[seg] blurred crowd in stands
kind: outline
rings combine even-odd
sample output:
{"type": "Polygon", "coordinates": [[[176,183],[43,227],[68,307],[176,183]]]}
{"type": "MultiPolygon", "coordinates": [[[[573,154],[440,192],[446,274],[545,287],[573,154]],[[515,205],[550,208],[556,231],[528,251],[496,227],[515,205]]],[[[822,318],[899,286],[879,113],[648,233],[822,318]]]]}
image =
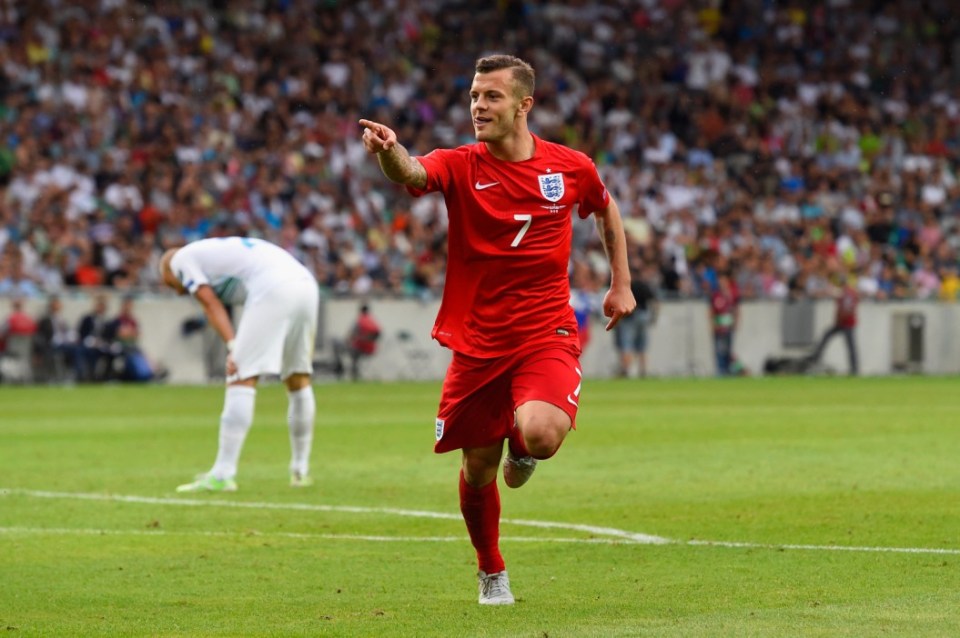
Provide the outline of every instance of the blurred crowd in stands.
{"type": "MultiPolygon", "coordinates": [[[[0,295],[33,296],[99,286],[142,291],[157,286],[156,261],[165,248],[203,237],[241,234],[271,239],[301,258],[331,295],[435,296],[444,277],[446,215],[439,197],[413,198],[383,179],[360,145],[359,117],[390,123],[413,154],[474,141],[467,96],[476,57],[495,51],[515,54],[533,63],[539,75],[531,129],[589,154],[622,207],[634,263],[652,265],[652,284],[665,296],[710,296],[720,272],[729,274],[739,299],[826,296],[841,275],[851,275],[864,299],[957,298],[960,196],[960,17],[951,0],[711,0],[499,1],[435,0],[225,0],[164,2],[147,0],[0,0],[0,295]]],[[[574,271],[585,289],[601,290],[608,274],[591,220],[575,222],[574,271]]]]}

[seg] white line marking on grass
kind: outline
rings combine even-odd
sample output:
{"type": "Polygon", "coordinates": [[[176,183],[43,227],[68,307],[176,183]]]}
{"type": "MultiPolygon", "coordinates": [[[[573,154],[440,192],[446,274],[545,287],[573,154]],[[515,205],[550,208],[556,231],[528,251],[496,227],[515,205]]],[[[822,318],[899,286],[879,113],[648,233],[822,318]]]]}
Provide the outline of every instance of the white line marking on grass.
{"type": "MultiPolygon", "coordinates": [[[[92,493],[53,492],[10,488],[0,490],[0,494],[20,495],[39,498],[86,500],[181,506],[209,506],[269,510],[285,510],[377,514],[384,514],[409,517],[461,521],[463,517],[459,514],[392,508],[324,505],[296,503],[260,502],[232,501],[219,499],[189,499],[92,493]]],[[[520,526],[581,532],[598,536],[618,538],[626,542],[645,544],[668,544],[674,542],[669,539],[612,528],[544,521],[517,519],[502,519],[500,523],[520,526]]]]}
{"type": "MultiPolygon", "coordinates": [[[[177,531],[159,530],[74,528],[12,527],[0,527],[0,534],[15,535],[67,535],[114,536],[118,535],[141,536],[192,536],[215,537],[272,538],[320,540],[351,540],[373,542],[469,542],[468,536],[388,536],[345,534],[284,532],[238,531],[182,530],[177,531]]],[[[623,544],[626,542],[616,539],[550,538],[528,537],[501,537],[501,540],[512,542],[539,542],[587,544],[623,544]]]]}
{"type": "Polygon", "coordinates": [[[802,544],[771,544],[725,541],[689,540],[682,543],[689,546],[698,546],[776,550],[842,551],[853,552],[890,553],[924,554],[960,555],[960,549],[942,548],[916,548],[894,547],[864,546],[822,545],[802,544]]]}
{"type": "MultiPolygon", "coordinates": [[[[960,555],[960,549],[796,544],[774,544],[730,541],[688,540],[684,541],[607,527],[567,523],[518,519],[502,519],[502,523],[528,527],[574,531],[608,538],[564,538],[500,537],[506,542],[545,542],[658,545],[681,545],[697,547],[717,547],[745,549],[831,551],[949,555],[960,555]]],[[[270,510],[286,510],[396,515],[400,516],[446,520],[462,520],[460,514],[390,508],[289,503],[235,501],[216,499],[188,499],[93,493],[77,493],[29,490],[16,488],[0,488],[0,496],[19,495],[38,498],[84,500],[179,506],[206,506],[270,510]]],[[[414,537],[268,532],[169,532],[157,530],[108,530],[56,528],[0,527],[0,533],[15,533],[34,534],[45,533],[106,535],[111,534],[137,534],[146,535],[181,534],[212,536],[270,536],[294,538],[313,538],[372,541],[379,542],[439,542],[464,541],[465,537],[414,537]]]]}

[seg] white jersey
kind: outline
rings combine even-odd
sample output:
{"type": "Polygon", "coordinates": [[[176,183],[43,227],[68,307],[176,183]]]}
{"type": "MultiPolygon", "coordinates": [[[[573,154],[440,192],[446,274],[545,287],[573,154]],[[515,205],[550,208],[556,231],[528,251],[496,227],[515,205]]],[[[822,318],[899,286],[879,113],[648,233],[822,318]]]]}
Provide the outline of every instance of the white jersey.
{"type": "Polygon", "coordinates": [[[190,294],[194,296],[201,285],[209,285],[223,304],[240,304],[249,299],[256,299],[289,282],[306,279],[315,281],[312,274],[287,251],[274,244],[263,240],[240,237],[225,237],[204,239],[193,242],[179,249],[170,261],[171,270],[190,294]]]}
{"type": "Polygon", "coordinates": [[[318,321],[319,289],[314,276],[290,254],[278,246],[263,240],[237,237],[203,239],[189,244],[179,249],[170,261],[171,270],[191,295],[195,295],[200,286],[207,284],[224,304],[245,304],[237,326],[233,354],[240,380],[278,373],[284,379],[293,374],[310,374],[318,321]]]}

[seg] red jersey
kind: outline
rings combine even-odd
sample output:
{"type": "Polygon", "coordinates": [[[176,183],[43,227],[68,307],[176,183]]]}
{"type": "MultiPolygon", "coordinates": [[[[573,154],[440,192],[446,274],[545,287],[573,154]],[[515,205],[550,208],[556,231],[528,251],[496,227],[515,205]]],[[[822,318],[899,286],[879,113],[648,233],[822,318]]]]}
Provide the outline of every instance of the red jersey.
{"type": "Polygon", "coordinates": [[[28,336],[33,335],[36,331],[36,322],[26,313],[22,311],[13,311],[7,319],[6,334],[12,336],[28,336]]]}
{"type": "Polygon", "coordinates": [[[845,286],[842,290],[840,296],[837,300],[836,307],[835,323],[838,327],[845,328],[852,328],[856,327],[857,321],[857,315],[858,295],[855,289],[849,286],[845,286]]]}
{"type": "Polygon", "coordinates": [[[431,336],[446,347],[469,356],[484,358],[503,356],[532,345],[577,341],[577,326],[570,300],[568,266],[571,250],[573,211],[583,218],[607,206],[610,197],[591,160],[583,153],[534,137],[535,151],[531,159],[511,163],[494,157],[482,142],[453,149],[438,149],[418,159],[426,169],[427,183],[423,190],[407,187],[413,196],[440,191],[444,196],[449,214],[448,263],[442,301],[431,336]]]}
{"type": "Polygon", "coordinates": [[[719,288],[712,293],[710,301],[713,320],[713,329],[715,333],[727,333],[733,330],[735,318],[735,313],[737,301],[733,293],[725,293],[719,288]]]}
{"type": "Polygon", "coordinates": [[[376,349],[377,341],[380,335],[380,329],[379,325],[373,317],[368,314],[361,314],[358,318],[353,328],[351,336],[351,347],[356,351],[365,355],[371,355],[375,353],[376,349]]]}

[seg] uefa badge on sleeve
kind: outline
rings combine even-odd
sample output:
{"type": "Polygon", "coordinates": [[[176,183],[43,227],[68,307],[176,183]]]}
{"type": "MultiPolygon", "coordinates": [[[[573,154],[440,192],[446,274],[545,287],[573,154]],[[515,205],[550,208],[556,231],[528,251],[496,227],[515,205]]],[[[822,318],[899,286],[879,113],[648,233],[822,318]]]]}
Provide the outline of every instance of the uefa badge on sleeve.
{"type": "Polygon", "coordinates": [[[436,426],[435,435],[437,441],[441,440],[444,432],[445,419],[436,418],[436,426]]]}

